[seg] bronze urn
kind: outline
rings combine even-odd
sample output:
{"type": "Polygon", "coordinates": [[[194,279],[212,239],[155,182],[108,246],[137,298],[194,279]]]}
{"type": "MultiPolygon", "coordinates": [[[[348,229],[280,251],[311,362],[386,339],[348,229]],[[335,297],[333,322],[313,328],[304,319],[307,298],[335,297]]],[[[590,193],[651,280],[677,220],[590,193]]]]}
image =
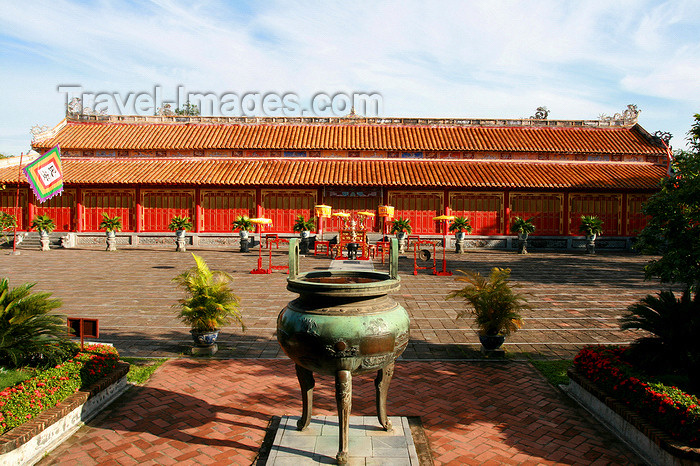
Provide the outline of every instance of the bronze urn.
{"type": "Polygon", "coordinates": [[[316,271],[298,274],[298,243],[290,240],[290,273],[287,289],[300,295],[280,312],[277,322],[277,337],[282,348],[295,363],[302,394],[303,412],[297,426],[298,430],[304,430],[311,421],[314,372],[334,376],[340,429],[338,453],[336,459],[340,465],[348,462],[348,434],[352,392],[352,376],[377,371],[375,382],[377,414],[380,423],[385,430],[393,429],[386,413],[386,400],[395,360],[406,348],[409,338],[409,318],[405,309],[386,294],[397,291],[400,287],[398,272],[398,248],[394,238],[391,247],[390,273],[341,270],[316,271]]]}

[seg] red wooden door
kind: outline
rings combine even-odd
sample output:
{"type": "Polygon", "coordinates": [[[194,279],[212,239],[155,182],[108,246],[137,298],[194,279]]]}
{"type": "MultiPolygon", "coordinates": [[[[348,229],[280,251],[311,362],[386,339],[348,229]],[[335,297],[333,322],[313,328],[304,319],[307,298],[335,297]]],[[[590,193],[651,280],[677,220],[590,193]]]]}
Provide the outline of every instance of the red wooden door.
{"type": "Polygon", "coordinates": [[[254,216],[255,204],[255,193],[253,191],[202,190],[201,195],[201,201],[203,221],[202,232],[228,232],[232,230],[232,222],[239,216],[254,216]]]}
{"type": "Polygon", "coordinates": [[[313,208],[316,204],[316,191],[298,191],[276,190],[274,191],[263,191],[262,196],[263,216],[272,219],[272,226],[266,228],[266,231],[271,231],[288,233],[293,231],[293,226],[298,215],[303,215],[305,219],[313,218],[314,212],[313,208]]]}
{"type": "Polygon", "coordinates": [[[621,195],[615,194],[570,194],[570,204],[569,233],[575,235],[580,235],[579,229],[581,216],[586,215],[591,215],[600,218],[603,222],[603,234],[608,236],[621,235],[621,195]]]}
{"type": "Polygon", "coordinates": [[[535,235],[559,235],[563,234],[562,215],[562,195],[558,194],[534,193],[512,193],[510,198],[511,212],[510,218],[511,222],[516,217],[520,217],[524,219],[528,219],[532,218],[532,222],[535,226],[535,235]]]}
{"type": "Polygon", "coordinates": [[[1,211],[14,216],[17,222],[17,230],[24,230],[28,228],[26,217],[27,207],[27,189],[20,189],[18,207],[14,208],[17,202],[17,192],[16,188],[7,188],[4,190],[0,191],[0,211],[1,211]]]}
{"type": "Polygon", "coordinates": [[[165,190],[146,190],[142,191],[142,201],[144,221],[143,222],[143,231],[168,231],[168,226],[174,216],[182,216],[194,219],[194,191],[180,191],[163,189],[165,190]]]}
{"type": "Polygon", "coordinates": [[[502,233],[503,211],[503,195],[494,193],[450,193],[450,204],[451,214],[455,216],[459,216],[468,218],[472,227],[472,235],[498,235],[502,233]]]}
{"type": "Polygon", "coordinates": [[[643,204],[650,198],[650,194],[629,194],[628,197],[627,220],[627,235],[637,235],[644,229],[650,217],[643,214],[642,209],[643,204]]]}
{"type": "Polygon", "coordinates": [[[401,218],[406,218],[410,219],[413,234],[435,234],[442,233],[440,224],[432,219],[443,213],[443,194],[436,192],[432,193],[418,192],[394,192],[389,194],[389,204],[395,207],[395,212],[394,219],[401,218]]]}
{"type": "Polygon", "coordinates": [[[121,217],[123,231],[135,231],[135,194],[134,190],[121,190],[109,189],[105,190],[91,189],[85,189],[82,194],[83,200],[83,231],[99,231],[99,225],[102,220],[102,214],[104,213],[111,217],[117,216],[121,217]]]}
{"type": "Polygon", "coordinates": [[[75,230],[76,206],[76,190],[65,189],[62,193],[47,200],[42,203],[35,199],[35,203],[34,216],[45,215],[53,219],[56,226],[56,231],[71,231],[75,230]]]}

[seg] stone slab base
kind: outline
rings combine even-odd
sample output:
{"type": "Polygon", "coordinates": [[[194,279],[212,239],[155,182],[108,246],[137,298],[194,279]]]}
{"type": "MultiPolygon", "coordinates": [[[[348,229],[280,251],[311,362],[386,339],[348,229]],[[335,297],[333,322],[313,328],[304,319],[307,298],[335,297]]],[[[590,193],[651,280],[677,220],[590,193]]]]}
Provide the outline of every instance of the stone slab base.
{"type": "MultiPolygon", "coordinates": [[[[404,417],[390,417],[393,427],[393,432],[385,432],[375,416],[351,416],[349,434],[349,465],[377,465],[382,464],[396,466],[416,466],[420,464],[408,419],[404,417]]],[[[305,431],[297,431],[295,426],[300,416],[282,416],[266,465],[280,466],[287,465],[299,466],[303,465],[336,464],[335,458],[338,450],[338,439],[339,429],[337,416],[314,416],[305,431]]]]}

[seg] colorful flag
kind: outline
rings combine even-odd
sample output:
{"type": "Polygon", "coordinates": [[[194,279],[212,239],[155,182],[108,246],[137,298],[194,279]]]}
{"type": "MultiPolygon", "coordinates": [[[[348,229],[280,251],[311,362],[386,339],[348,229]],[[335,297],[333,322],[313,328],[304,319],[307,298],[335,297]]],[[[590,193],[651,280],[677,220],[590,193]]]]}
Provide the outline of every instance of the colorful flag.
{"type": "Polygon", "coordinates": [[[23,170],[29,183],[39,201],[43,202],[63,191],[63,180],[62,167],[60,157],[60,148],[56,146],[27,166],[23,170]]]}

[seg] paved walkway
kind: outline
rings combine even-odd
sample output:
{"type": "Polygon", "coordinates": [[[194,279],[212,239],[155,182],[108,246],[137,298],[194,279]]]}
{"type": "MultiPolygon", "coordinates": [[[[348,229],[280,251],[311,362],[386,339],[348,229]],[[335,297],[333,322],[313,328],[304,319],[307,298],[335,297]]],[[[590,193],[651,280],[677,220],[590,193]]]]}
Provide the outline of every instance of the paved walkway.
{"type": "MultiPolygon", "coordinates": [[[[134,387],[117,401],[115,406],[102,413],[38,464],[45,465],[117,465],[192,464],[237,465],[262,464],[265,452],[258,458],[272,416],[299,415],[301,411],[299,391],[293,365],[289,360],[213,360],[174,359],[162,366],[145,386],[134,387]]],[[[553,464],[640,464],[639,460],[588,415],[546,382],[529,363],[508,361],[487,363],[398,361],[389,394],[387,410],[390,416],[420,416],[435,465],[505,464],[520,465],[553,464]]],[[[371,376],[358,376],[353,383],[353,415],[374,416],[374,384],[371,376]]],[[[314,416],[335,415],[332,378],[319,376],[316,383],[314,416]]]]}
{"type": "MultiPolygon", "coordinates": [[[[191,344],[189,330],[176,319],[173,306],[182,295],[170,279],[195,263],[190,254],[176,253],[173,249],[124,249],[111,253],[98,249],[22,250],[20,256],[11,256],[0,250],[0,277],[9,277],[12,286],[27,281],[38,282],[34,290],[49,291],[64,302],[62,312],[72,317],[98,318],[100,322],[100,341],[113,343],[123,356],[177,356],[187,353],[191,344]]],[[[619,330],[618,318],[627,306],[647,294],[658,292],[657,284],[643,281],[643,266],[649,258],[630,254],[601,253],[592,257],[581,253],[534,253],[526,255],[495,251],[480,251],[459,255],[447,253],[448,270],[477,270],[487,274],[493,266],[512,268],[512,279],[530,298],[531,310],[526,312],[524,327],[508,339],[505,346],[512,356],[521,353],[544,358],[571,358],[586,344],[626,343],[635,338],[635,332],[619,330]]],[[[461,300],[444,300],[449,291],[458,287],[453,278],[430,275],[424,270],[413,276],[413,254],[400,258],[401,290],[393,296],[407,309],[411,318],[411,340],[404,355],[404,359],[461,359],[478,357],[479,344],[470,319],[456,319],[457,311],[465,306],[461,300]]],[[[257,252],[242,254],[231,249],[199,249],[193,251],[205,258],[212,269],[223,269],[233,275],[235,288],[241,299],[246,331],[233,327],[225,328],[220,336],[218,357],[276,358],[284,356],[275,338],[276,317],[285,304],[297,296],[286,290],[286,274],[252,275],[247,273],[257,265],[257,252]]],[[[301,258],[301,271],[329,268],[330,259],[309,256],[301,258]]],[[[274,266],[287,264],[286,251],[273,253],[274,266]]],[[[376,270],[387,270],[388,266],[375,261],[376,270]]]]}
{"type": "MultiPolygon", "coordinates": [[[[173,359],[162,366],[145,386],[135,387],[41,462],[44,464],[250,464],[258,460],[270,421],[285,415],[300,415],[301,401],[292,363],[284,358],[274,336],[276,315],[295,295],[285,290],[286,274],[250,275],[258,256],[224,249],[195,249],[212,267],[233,273],[248,331],[228,327],[221,335],[219,357],[236,359],[200,360],[188,358],[173,359]]],[[[403,286],[394,297],[405,306],[411,316],[411,340],[393,378],[388,409],[390,416],[421,416],[435,464],[638,464],[638,460],[586,414],[551,386],[528,363],[510,360],[485,363],[464,360],[477,357],[478,341],[467,319],[454,320],[463,303],[443,299],[456,285],[453,278],[413,273],[413,257],[399,260],[403,286]]],[[[176,356],[186,354],[190,344],[188,330],[177,321],[172,307],[181,295],[170,279],[193,264],[191,256],[169,250],[143,248],[108,253],[97,249],[54,250],[47,252],[24,250],[18,257],[0,253],[0,277],[9,277],[12,286],[27,281],[37,281],[36,291],[49,291],[64,301],[63,312],[72,317],[100,318],[100,341],[113,343],[124,356],[176,356]]],[[[571,357],[585,344],[626,342],[636,337],[633,332],[620,332],[617,320],[627,306],[646,294],[656,292],[658,287],[641,279],[646,258],[628,254],[533,253],[524,257],[511,253],[483,251],[462,255],[448,254],[448,269],[474,269],[486,273],[494,266],[511,267],[513,280],[530,296],[531,310],[526,313],[525,327],[507,341],[508,354],[550,358],[571,357]]],[[[353,415],[373,415],[374,386],[370,377],[358,377],[354,382],[353,415]]],[[[317,378],[315,416],[336,414],[332,379],[317,378]]],[[[306,257],[301,260],[301,270],[328,269],[330,259],[306,257]]],[[[286,264],[286,253],[274,253],[275,266],[286,264]]],[[[376,262],[378,271],[387,268],[376,262]]]]}

